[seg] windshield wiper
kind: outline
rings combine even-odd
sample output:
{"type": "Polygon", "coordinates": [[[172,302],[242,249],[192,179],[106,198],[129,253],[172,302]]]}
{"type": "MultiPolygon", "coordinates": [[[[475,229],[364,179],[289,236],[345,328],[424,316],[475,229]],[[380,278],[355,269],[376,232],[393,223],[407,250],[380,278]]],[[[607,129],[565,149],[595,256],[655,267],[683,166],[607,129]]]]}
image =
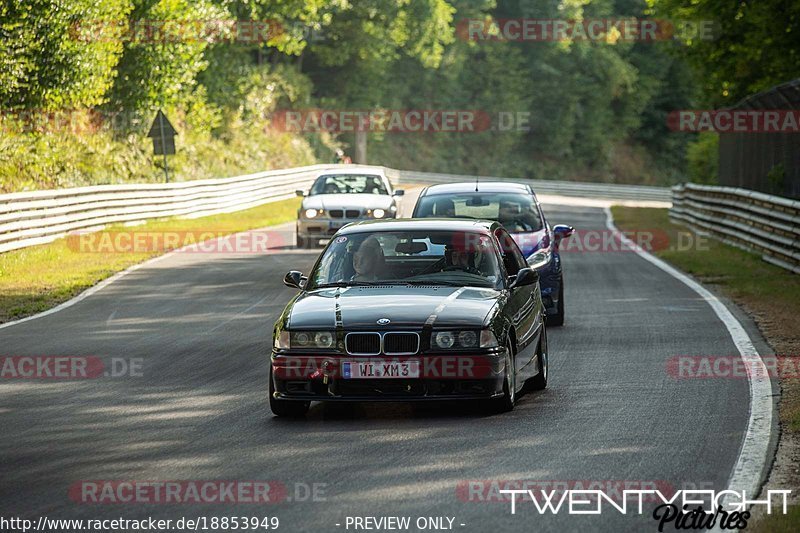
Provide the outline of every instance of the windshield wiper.
{"type": "Polygon", "coordinates": [[[465,285],[457,282],[448,281],[436,280],[404,280],[402,281],[398,280],[396,284],[401,284],[417,286],[426,286],[433,285],[450,286],[461,287],[465,285]]]}
{"type": "Polygon", "coordinates": [[[373,282],[363,281],[340,281],[338,282],[334,282],[316,285],[313,289],[329,288],[336,287],[341,288],[359,286],[368,286],[383,285],[387,285],[387,283],[378,281],[373,282]]]}

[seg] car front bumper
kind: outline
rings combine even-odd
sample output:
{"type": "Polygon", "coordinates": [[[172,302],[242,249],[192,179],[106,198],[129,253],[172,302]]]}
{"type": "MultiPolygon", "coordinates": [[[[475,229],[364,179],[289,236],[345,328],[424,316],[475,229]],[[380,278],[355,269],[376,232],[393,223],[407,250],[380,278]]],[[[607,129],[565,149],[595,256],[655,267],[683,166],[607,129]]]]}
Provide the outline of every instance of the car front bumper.
{"type": "Polygon", "coordinates": [[[312,401],[411,401],[489,399],[502,396],[503,392],[505,351],[501,349],[492,354],[460,356],[469,359],[470,364],[459,367],[458,356],[426,355],[397,357],[385,356],[368,359],[385,361],[420,360],[420,377],[398,379],[390,378],[347,379],[342,376],[341,363],[345,361],[359,361],[367,358],[339,354],[333,355],[296,356],[272,353],[270,378],[274,381],[275,398],[285,400],[312,401]],[[469,371],[463,371],[468,365],[469,371]]]}
{"type": "MultiPolygon", "coordinates": [[[[341,218],[319,217],[311,219],[305,218],[297,218],[296,231],[298,237],[302,239],[318,241],[324,239],[328,239],[344,226],[351,223],[366,220],[376,220],[370,217],[363,216],[355,218],[341,218]]],[[[393,216],[386,216],[382,220],[394,218],[393,216]]]]}

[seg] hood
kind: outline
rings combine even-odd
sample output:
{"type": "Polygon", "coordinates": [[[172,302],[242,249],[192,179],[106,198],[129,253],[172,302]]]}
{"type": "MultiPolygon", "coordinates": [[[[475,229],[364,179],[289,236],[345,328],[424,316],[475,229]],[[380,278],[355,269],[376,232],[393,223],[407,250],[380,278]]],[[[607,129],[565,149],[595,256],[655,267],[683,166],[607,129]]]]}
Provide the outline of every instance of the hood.
{"type": "Polygon", "coordinates": [[[288,328],[310,328],[331,329],[335,327],[337,303],[341,316],[342,326],[345,330],[364,329],[378,329],[377,319],[388,318],[391,322],[384,328],[393,330],[405,328],[418,329],[436,312],[434,327],[481,327],[501,296],[501,292],[488,288],[430,287],[410,287],[404,286],[393,286],[353,287],[338,289],[324,289],[300,294],[293,303],[288,318],[288,328]]]}
{"type": "Polygon", "coordinates": [[[305,197],[302,203],[302,209],[344,209],[348,208],[355,209],[389,209],[393,204],[394,198],[389,195],[367,194],[322,194],[305,197]]]}
{"type": "Polygon", "coordinates": [[[536,232],[514,233],[511,235],[519,247],[524,257],[528,257],[541,248],[548,248],[550,241],[545,228],[536,232]]]}

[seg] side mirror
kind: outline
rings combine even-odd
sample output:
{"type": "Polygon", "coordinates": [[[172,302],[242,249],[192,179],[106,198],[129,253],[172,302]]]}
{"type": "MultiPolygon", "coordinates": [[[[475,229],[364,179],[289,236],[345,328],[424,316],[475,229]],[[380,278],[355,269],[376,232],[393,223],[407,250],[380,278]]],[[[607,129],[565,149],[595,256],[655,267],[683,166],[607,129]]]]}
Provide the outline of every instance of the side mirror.
{"type": "Polygon", "coordinates": [[[295,192],[296,196],[301,197],[305,197],[305,192],[302,190],[296,190],[295,192]]]}
{"type": "Polygon", "coordinates": [[[567,238],[573,234],[575,230],[572,226],[561,224],[553,226],[553,230],[555,243],[557,246],[562,240],[567,238]]]}
{"type": "Polygon", "coordinates": [[[403,189],[397,189],[393,191],[393,196],[404,196],[405,192],[403,189]]]}
{"type": "Polygon", "coordinates": [[[302,273],[299,271],[289,271],[285,276],[283,281],[286,286],[293,288],[301,289],[302,273]]]}
{"type": "Polygon", "coordinates": [[[512,280],[509,288],[513,289],[518,287],[530,285],[537,283],[539,280],[539,275],[537,271],[527,267],[526,267],[519,270],[516,276],[510,277],[512,280]]]}

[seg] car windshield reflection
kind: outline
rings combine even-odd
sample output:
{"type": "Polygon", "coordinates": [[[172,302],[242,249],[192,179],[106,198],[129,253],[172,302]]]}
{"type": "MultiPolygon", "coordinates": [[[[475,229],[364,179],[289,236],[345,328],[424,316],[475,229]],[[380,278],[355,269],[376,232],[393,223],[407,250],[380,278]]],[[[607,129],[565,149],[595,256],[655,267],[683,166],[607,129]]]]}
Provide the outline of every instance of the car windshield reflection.
{"type": "Polygon", "coordinates": [[[324,175],[317,178],[310,191],[310,195],[329,194],[371,194],[388,195],[389,193],[382,178],[376,175],[335,174],[337,175],[324,175]]]}
{"type": "Polygon", "coordinates": [[[496,251],[489,236],[477,233],[444,231],[385,231],[387,232],[355,233],[337,237],[329,244],[309,277],[309,290],[321,288],[375,285],[410,285],[498,287],[501,280],[501,273],[496,251]]]}

